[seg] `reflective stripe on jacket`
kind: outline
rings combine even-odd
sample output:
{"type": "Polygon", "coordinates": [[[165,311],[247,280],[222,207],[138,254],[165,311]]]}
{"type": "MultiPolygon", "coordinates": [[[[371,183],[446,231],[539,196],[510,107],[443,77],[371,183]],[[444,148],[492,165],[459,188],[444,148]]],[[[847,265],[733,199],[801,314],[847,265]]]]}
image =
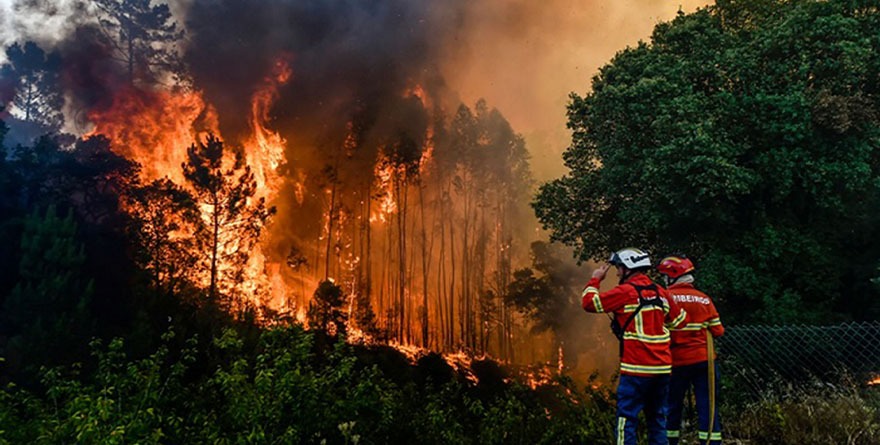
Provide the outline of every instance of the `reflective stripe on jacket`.
{"type": "MultiPolygon", "coordinates": [[[[657,285],[656,292],[649,289],[642,291],[642,297],[649,299],[659,295],[664,303],[662,307],[647,305],[642,308],[627,327],[624,336],[623,352],[620,365],[621,374],[643,375],[667,374],[671,372],[672,358],[670,351],[670,327],[684,326],[686,314],[679,306],[670,300],[667,291],[657,285]]],[[[582,306],[585,311],[599,313],[612,313],[618,323],[622,326],[639,305],[639,296],[633,285],[647,286],[653,283],[645,274],[637,273],[630,277],[623,283],[606,292],[599,292],[599,281],[596,277],[589,281],[582,295],[582,306]]]]}
{"type": "Polygon", "coordinates": [[[673,366],[684,366],[699,363],[708,360],[706,330],[708,329],[715,338],[723,335],[724,329],[717,311],[711,299],[704,293],[698,290],[690,283],[678,283],[672,285],[667,289],[672,300],[683,308],[688,314],[685,325],[672,330],[671,339],[671,348],[673,359],[673,366]]]}

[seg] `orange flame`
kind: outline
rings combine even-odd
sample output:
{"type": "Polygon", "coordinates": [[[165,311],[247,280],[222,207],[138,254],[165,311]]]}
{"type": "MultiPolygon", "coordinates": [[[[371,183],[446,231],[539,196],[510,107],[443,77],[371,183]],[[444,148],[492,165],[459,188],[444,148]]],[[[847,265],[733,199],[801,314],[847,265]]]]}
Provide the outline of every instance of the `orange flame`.
{"type": "Polygon", "coordinates": [[[204,102],[199,92],[142,91],[131,87],[119,91],[114,97],[111,106],[103,109],[90,111],[88,117],[95,127],[85,137],[102,134],[112,140],[112,149],[118,154],[137,161],[142,165],[142,179],[149,181],[168,176],[175,183],[184,184],[181,167],[186,160],[187,148],[204,132],[210,131],[219,135],[217,113],[204,102]]]}
{"type": "Polygon", "coordinates": [[[396,173],[394,166],[390,163],[380,162],[376,164],[374,173],[375,177],[378,181],[378,188],[381,193],[379,200],[379,212],[376,214],[371,214],[370,221],[374,222],[378,221],[387,222],[391,214],[395,213],[397,209],[397,204],[393,192],[392,182],[396,173]]]}
{"type": "Polygon", "coordinates": [[[880,376],[877,376],[867,382],[867,385],[871,386],[880,385],[880,376]]]}
{"type": "Polygon", "coordinates": [[[285,160],[284,151],[286,141],[276,132],[269,130],[266,126],[269,120],[269,112],[272,105],[278,98],[278,88],[289,80],[292,75],[292,71],[285,59],[281,57],[274,65],[272,74],[264,79],[262,87],[253,95],[252,99],[250,125],[253,133],[248,145],[251,149],[247,151],[247,161],[252,167],[258,186],[258,193],[260,197],[266,197],[269,202],[277,196],[280,180],[277,170],[285,160]]]}
{"type": "MultiPolygon", "coordinates": [[[[178,91],[144,90],[130,87],[116,92],[110,107],[89,111],[88,118],[95,126],[85,137],[102,134],[109,138],[114,152],[142,164],[141,179],[147,181],[167,177],[177,184],[186,187],[181,166],[187,159],[187,148],[210,131],[220,138],[219,121],[216,111],[206,103],[199,91],[178,91]]],[[[278,87],[290,79],[292,71],[283,57],[276,63],[272,72],[252,97],[250,124],[253,134],[245,140],[247,164],[251,166],[257,185],[256,198],[264,198],[271,203],[276,197],[281,184],[277,169],[284,161],[285,140],[276,132],[268,129],[270,107],[278,97],[278,87]]],[[[286,304],[287,290],[279,264],[269,264],[260,244],[250,252],[250,260],[246,267],[246,278],[240,289],[246,298],[265,300],[252,302],[277,307],[286,304]]],[[[221,243],[231,250],[237,249],[237,241],[229,233],[221,243]]],[[[202,216],[207,219],[211,209],[202,205],[202,216]]],[[[192,233],[178,233],[178,237],[192,236],[192,233]]],[[[305,191],[298,189],[298,198],[305,191]]],[[[305,317],[304,312],[296,317],[305,317]]]]}

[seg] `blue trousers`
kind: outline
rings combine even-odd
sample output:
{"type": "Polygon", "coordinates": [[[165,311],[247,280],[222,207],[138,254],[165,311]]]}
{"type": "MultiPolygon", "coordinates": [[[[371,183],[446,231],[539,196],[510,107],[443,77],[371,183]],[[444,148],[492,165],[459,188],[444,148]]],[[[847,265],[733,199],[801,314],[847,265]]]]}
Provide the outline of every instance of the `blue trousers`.
{"type": "Polygon", "coordinates": [[[684,400],[688,389],[693,387],[698,415],[698,435],[700,444],[704,445],[709,441],[710,445],[721,445],[721,423],[718,408],[718,384],[719,378],[717,364],[715,368],[715,397],[716,405],[714,414],[713,431],[709,434],[709,397],[708,362],[701,362],[692,365],[673,367],[670,384],[669,395],[669,410],[668,429],[669,445],[677,445],[679,442],[684,400]]]}
{"type": "Polygon", "coordinates": [[[649,445],[667,445],[666,429],[667,401],[670,376],[666,374],[646,377],[626,375],[621,375],[617,391],[617,424],[615,428],[616,445],[637,445],[637,437],[638,415],[640,411],[644,410],[647,424],[649,445]]]}

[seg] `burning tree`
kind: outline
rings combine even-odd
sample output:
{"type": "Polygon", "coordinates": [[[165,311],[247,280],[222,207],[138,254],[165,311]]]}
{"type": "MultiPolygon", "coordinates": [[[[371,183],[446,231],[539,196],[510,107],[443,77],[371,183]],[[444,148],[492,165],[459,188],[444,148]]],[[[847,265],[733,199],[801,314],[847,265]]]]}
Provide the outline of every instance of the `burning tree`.
{"type": "Polygon", "coordinates": [[[207,269],[210,299],[217,299],[221,290],[226,294],[236,294],[245,277],[245,271],[252,247],[259,241],[259,236],[268,219],[275,211],[274,207],[268,209],[264,198],[255,199],[257,184],[249,166],[245,165],[241,150],[227,150],[222,141],[212,134],[208,134],[204,142],[198,141],[187,149],[188,161],[182,165],[184,176],[201,210],[202,223],[196,233],[196,242],[200,250],[200,263],[203,269],[207,269]]]}

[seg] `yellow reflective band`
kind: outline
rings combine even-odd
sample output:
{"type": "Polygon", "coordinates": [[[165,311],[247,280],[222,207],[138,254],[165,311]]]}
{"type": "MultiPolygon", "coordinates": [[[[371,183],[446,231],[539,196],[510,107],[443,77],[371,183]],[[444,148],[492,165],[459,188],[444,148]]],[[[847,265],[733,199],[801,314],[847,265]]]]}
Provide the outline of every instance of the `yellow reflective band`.
{"type": "Polygon", "coordinates": [[[667,438],[679,438],[680,436],[680,431],[676,430],[667,430],[667,438]]]}
{"type": "Polygon", "coordinates": [[[670,341],[670,334],[656,335],[650,335],[642,333],[638,333],[624,332],[624,339],[638,341],[645,343],[664,343],[670,341]]]}
{"type": "Polygon", "coordinates": [[[665,324],[665,326],[670,327],[677,326],[682,322],[683,322],[686,317],[686,313],[683,309],[680,314],[680,315],[670,322],[665,324]]]}
{"type": "Polygon", "coordinates": [[[707,326],[718,326],[722,324],[720,320],[721,319],[716,318],[715,319],[709,320],[707,324],[709,325],[707,326]]]}
{"type": "Polygon", "coordinates": [[[621,362],[620,367],[621,371],[625,371],[637,373],[654,374],[666,374],[671,373],[672,365],[637,365],[625,363],[621,362]]]}
{"type": "Polygon", "coordinates": [[[626,418],[622,417],[618,417],[617,445],[625,445],[625,430],[626,418]]]}
{"type": "Polygon", "coordinates": [[[684,326],[685,327],[671,329],[674,331],[697,331],[701,330],[705,327],[704,324],[700,323],[689,323],[684,326]]]}
{"type": "MultiPolygon", "coordinates": [[[[622,312],[627,313],[634,312],[637,308],[639,304],[633,304],[629,305],[625,305],[622,312]]],[[[651,305],[646,305],[641,309],[640,313],[645,312],[649,312],[655,310],[661,310],[659,307],[651,305]]]]}
{"type": "Polygon", "coordinates": [[[713,432],[710,439],[708,432],[704,431],[699,431],[698,434],[698,438],[701,440],[720,441],[722,440],[722,436],[721,432],[713,432]]]}
{"type": "Polygon", "coordinates": [[[604,312],[604,310],[602,306],[600,297],[598,293],[596,293],[592,299],[593,304],[595,308],[598,313],[604,312]]]}

